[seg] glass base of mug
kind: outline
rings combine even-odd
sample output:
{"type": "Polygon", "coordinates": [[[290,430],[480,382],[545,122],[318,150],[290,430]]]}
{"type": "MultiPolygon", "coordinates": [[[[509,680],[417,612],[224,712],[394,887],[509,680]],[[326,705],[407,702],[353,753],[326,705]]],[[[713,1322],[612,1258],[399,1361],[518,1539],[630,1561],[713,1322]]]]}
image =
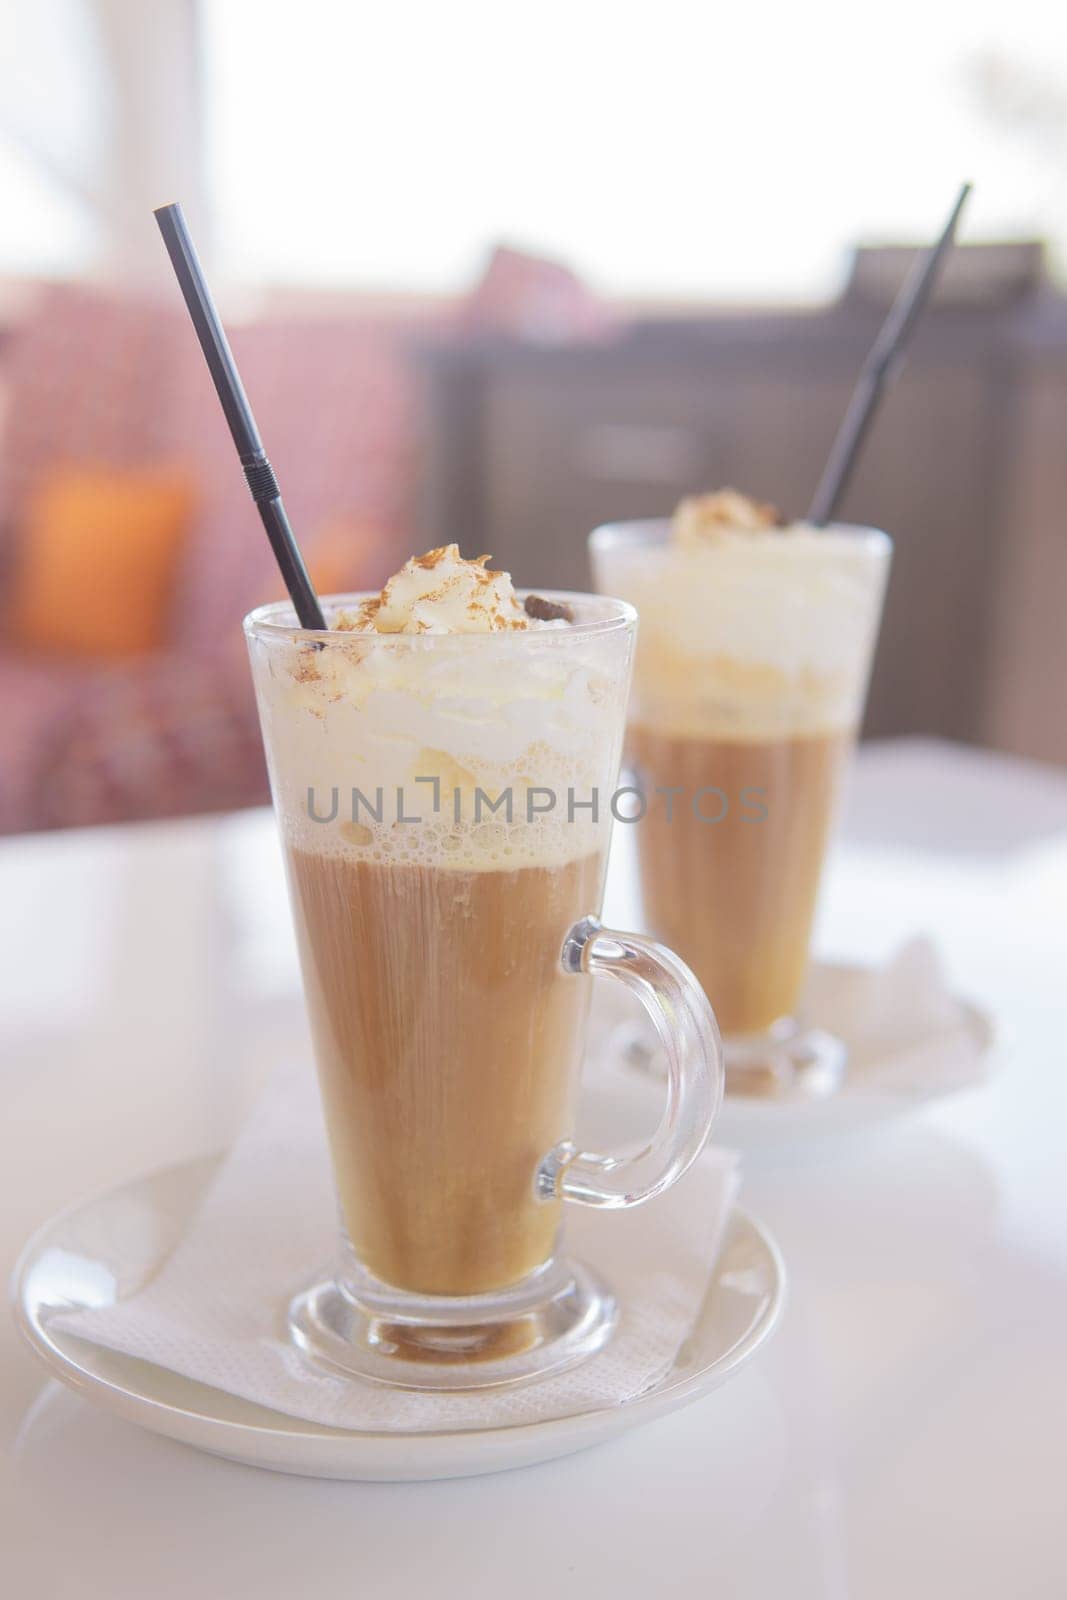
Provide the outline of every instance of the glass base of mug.
{"type": "MultiPolygon", "coordinates": [[[[726,1036],[723,1040],[727,1094],[755,1097],[821,1098],[836,1093],[842,1085],[848,1058],[847,1044],[836,1036],[818,1028],[807,1027],[792,1018],[783,1018],[761,1034],[726,1036]]],[[[635,1068],[663,1076],[663,1066],[656,1039],[644,1027],[627,1023],[612,1035],[611,1050],[635,1068]]]]}
{"type": "Polygon", "coordinates": [[[838,1092],[847,1064],[847,1045],[836,1036],[817,1028],[806,1027],[792,1018],[782,1018],[761,1034],[727,1037],[723,1039],[728,1093],[764,1097],[819,1098],[838,1092]]]}
{"type": "Polygon", "coordinates": [[[618,1319],[615,1299],[584,1265],[554,1259],[511,1288],[496,1293],[459,1297],[422,1296],[398,1291],[357,1267],[336,1280],[320,1282],[296,1297],[289,1306],[288,1322],[291,1339],[307,1355],[341,1373],[403,1388],[436,1391],[473,1390],[529,1381],[571,1367],[604,1347],[618,1319]]]}

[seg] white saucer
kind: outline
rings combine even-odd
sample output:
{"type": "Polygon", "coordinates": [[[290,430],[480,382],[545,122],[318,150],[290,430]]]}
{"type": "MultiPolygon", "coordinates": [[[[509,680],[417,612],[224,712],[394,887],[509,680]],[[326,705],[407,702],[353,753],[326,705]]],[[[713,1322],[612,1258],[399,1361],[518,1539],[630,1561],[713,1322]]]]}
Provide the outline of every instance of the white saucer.
{"type": "Polygon", "coordinates": [[[14,1280],[14,1313],[22,1333],[55,1377],[100,1406],[156,1432],[241,1463],[309,1476],[388,1481],[459,1477],[527,1465],[572,1453],[691,1403],[729,1379],[770,1335],[782,1308],[785,1277],[778,1249],[762,1227],[740,1210],[733,1215],[694,1330],[671,1372],[655,1389],[625,1404],[535,1423],[489,1429],[395,1433],[348,1431],[301,1421],[190,1380],[157,1365],[113,1352],[49,1327],[54,1311],[106,1304],[132,1295],[159,1267],[182,1234],[221,1157],[165,1170],[90,1200],[44,1225],[25,1249],[14,1280]]]}
{"type": "MultiPolygon", "coordinates": [[[[782,1147],[799,1150],[808,1140],[863,1133],[963,1089],[976,1087],[988,1078],[997,1034],[991,1015],[969,999],[955,997],[956,1022],[950,1031],[917,1028],[904,1044],[887,1050],[874,1067],[862,1059],[863,1053],[836,1015],[846,1014],[849,991],[870,978],[869,968],[843,963],[815,963],[810,980],[811,1022],[819,1027],[829,1018],[853,1060],[833,1093],[766,1096],[727,1093],[713,1131],[714,1142],[750,1154],[782,1147]]],[[[593,1092],[591,1107],[596,1113],[595,1123],[579,1127],[578,1140],[599,1148],[642,1139],[654,1128],[663,1093],[663,1081],[643,1017],[602,987],[594,1002],[591,1050],[584,1081],[593,1092]],[[611,1108],[605,1125],[604,1106],[611,1108]]]]}
{"type": "Polygon", "coordinates": [[[803,1140],[862,1133],[915,1111],[945,1097],[979,1085],[988,1078],[996,1036],[992,1016],[971,1000],[956,995],[951,1003],[955,1014],[951,1027],[916,1027],[872,1062],[861,1041],[851,1038],[846,1023],[849,993],[872,977],[869,969],[851,964],[816,963],[809,977],[808,999],[814,1024],[826,1023],[842,1038],[851,1058],[837,1091],[825,1096],[768,1098],[728,1094],[715,1131],[716,1141],[750,1152],[788,1140],[794,1147],[803,1140]]]}

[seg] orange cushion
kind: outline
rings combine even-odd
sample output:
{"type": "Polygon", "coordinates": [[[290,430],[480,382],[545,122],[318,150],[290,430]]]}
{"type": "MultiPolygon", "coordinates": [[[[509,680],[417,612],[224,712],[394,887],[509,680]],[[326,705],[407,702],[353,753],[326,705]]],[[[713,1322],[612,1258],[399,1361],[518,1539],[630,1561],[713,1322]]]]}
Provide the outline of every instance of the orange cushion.
{"type": "Polygon", "coordinates": [[[195,494],[187,474],[164,468],[133,469],[64,465],[45,475],[28,501],[20,533],[22,556],[11,594],[11,624],[14,637],[26,647],[109,659],[143,654],[159,647],[166,639],[169,607],[179,554],[191,520],[195,494]]]}

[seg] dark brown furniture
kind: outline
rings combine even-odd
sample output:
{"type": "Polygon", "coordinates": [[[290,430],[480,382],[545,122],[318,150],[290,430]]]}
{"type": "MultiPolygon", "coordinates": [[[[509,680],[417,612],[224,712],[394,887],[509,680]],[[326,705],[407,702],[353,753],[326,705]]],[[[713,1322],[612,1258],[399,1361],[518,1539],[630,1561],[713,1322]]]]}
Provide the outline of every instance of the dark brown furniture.
{"type": "MultiPolygon", "coordinates": [[[[427,544],[458,540],[466,553],[485,551],[531,586],[584,587],[588,581],[584,537],[600,521],[668,513],[682,493],[730,484],[774,501],[791,517],[803,514],[855,378],[906,261],[884,252],[861,258],[848,294],[830,309],[639,322],[605,343],[546,349],[504,340],[424,348],[425,402],[421,533],[427,544]]],[[[1067,761],[1067,630],[1060,625],[1067,584],[1067,304],[1043,286],[1032,249],[1011,260],[992,250],[985,276],[970,251],[921,328],[906,368],[889,396],[844,505],[843,519],[881,525],[895,536],[895,565],[867,723],[869,734],[921,733],[989,743],[1038,757],[1067,761]]]]}

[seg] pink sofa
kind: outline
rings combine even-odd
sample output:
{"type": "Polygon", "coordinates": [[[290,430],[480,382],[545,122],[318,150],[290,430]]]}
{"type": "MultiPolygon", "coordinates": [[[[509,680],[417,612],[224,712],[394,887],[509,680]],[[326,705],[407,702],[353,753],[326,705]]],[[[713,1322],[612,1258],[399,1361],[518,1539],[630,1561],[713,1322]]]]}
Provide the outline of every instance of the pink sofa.
{"type": "MultiPolygon", "coordinates": [[[[215,810],[262,800],[266,785],[240,630],[241,618],[252,605],[279,594],[280,583],[191,330],[181,308],[119,300],[83,287],[57,286],[41,291],[30,315],[4,339],[0,373],[7,396],[7,419],[0,448],[0,574],[9,578],[17,563],[20,511],[43,471],[62,460],[122,466],[178,461],[196,476],[199,510],[183,559],[165,644],[157,653],[115,664],[32,654],[17,648],[0,623],[0,832],[215,810]]],[[[351,584],[375,587],[409,544],[410,488],[415,451],[415,382],[406,347],[410,324],[345,318],[275,321],[236,328],[231,339],[295,525],[313,565],[317,538],[332,527],[336,566],[337,526],[351,527],[351,584]]]]}
{"type": "MultiPolygon", "coordinates": [[[[0,622],[0,833],[223,809],[265,799],[266,782],[240,628],[244,613],[282,590],[196,341],[176,294],[161,305],[65,284],[40,290],[31,313],[5,338],[0,361],[8,413],[0,444],[0,587],[17,562],[20,519],[27,497],[49,467],[61,461],[127,466],[178,462],[195,475],[200,507],[175,591],[167,636],[157,653],[115,665],[32,655],[17,649],[0,622]]],[[[349,561],[342,587],[377,587],[416,541],[412,488],[417,471],[418,394],[413,342],[435,334],[452,338],[508,337],[556,344],[610,338],[618,322],[572,273],[556,263],[501,248],[491,258],[480,283],[462,301],[416,310],[276,317],[231,329],[231,342],[312,572],[324,540],[330,540],[336,580],[338,536],[349,561]]]]}

